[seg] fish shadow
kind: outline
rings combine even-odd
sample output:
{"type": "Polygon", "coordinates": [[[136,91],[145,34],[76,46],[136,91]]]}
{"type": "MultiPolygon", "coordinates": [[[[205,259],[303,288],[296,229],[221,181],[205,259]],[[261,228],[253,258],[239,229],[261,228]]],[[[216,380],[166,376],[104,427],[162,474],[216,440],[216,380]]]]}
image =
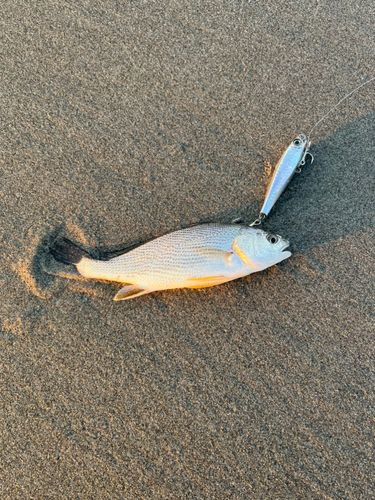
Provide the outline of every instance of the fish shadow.
{"type": "Polygon", "coordinates": [[[48,257],[49,251],[50,246],[55,239],[63,233],[64,228],[65,224],[61,224],[49,232],[45,235],[37,246],[35,250],[34,256],[31,262],[31,273],[39,287],[44,291],[48,290],[54,281],[54,276],[46,272],[45,267],[45,263],[48,257]]]}

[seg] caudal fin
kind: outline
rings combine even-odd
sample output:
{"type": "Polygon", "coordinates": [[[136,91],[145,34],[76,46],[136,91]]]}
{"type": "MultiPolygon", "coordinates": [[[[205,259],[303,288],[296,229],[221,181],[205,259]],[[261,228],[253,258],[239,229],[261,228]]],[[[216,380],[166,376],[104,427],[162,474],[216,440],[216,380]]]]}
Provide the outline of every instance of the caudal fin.
{"type": "Polygon", "coordinates": [[[88,253],[77,246],[69,240],[65,238],[58,238],[52,245],[49,250],[52,255],[56,261],[61,262],[65,264],[77,265],[84,257],[91,259],[92,258],[88,253]]]}

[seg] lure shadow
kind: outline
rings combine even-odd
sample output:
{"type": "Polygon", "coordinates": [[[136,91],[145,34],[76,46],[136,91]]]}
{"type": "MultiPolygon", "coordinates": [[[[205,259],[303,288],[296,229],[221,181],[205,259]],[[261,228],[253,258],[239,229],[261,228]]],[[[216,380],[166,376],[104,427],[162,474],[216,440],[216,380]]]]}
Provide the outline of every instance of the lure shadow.
{"type": "Polygon", "coordinates": [[[315,158],[313,164],[307,164],[300,174],[296,174],[289,185],[276,204],[262,228],[279,232],[291,241],[293,251],[301,252],[373,226],[375,221],[374,196],[375,191],[374,174],[374,155],[375,149],[373,145],[375,112],[342,128],[325,140],[313,146],[311,151],[315,158]]]}

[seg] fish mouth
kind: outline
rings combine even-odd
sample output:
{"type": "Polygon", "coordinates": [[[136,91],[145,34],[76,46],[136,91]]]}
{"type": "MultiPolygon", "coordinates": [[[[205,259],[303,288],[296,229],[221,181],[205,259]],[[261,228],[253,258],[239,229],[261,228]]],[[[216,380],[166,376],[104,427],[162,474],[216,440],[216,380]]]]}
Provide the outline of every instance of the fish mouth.
{"type": "Polygon", "coordinates": [[[283,252],[288,248],[290,244],[289,241],[286,241],[284,246],[282,247],[281,251],[283,252]]]}
{"type": "Polygon", "coordinates": [[[288,259],[290,256],[291,258],[292,253],[288,250],[287,249],[289,246],[289,242],[287,241],[286,240],[284,245],[283,245],[280,257],[280,261],[288,259]]]}

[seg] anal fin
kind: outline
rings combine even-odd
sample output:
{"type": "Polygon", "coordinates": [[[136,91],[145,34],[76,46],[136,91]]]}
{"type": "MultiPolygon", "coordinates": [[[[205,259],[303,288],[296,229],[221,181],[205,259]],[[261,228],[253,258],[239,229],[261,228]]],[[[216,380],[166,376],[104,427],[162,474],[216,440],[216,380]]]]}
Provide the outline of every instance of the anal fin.
{"type": "Polygon", "coordinates": [[[124,287],[115,295],[114,300],[117,301],[135,298],[145,294],[150,293],[150,290],[141,288],[135,285],[127,285],[124,287]]]}
{"type": "Polygon", "coordinates": [[[185,281],[182,286],[185,288],[204,288],[213,286],[221,284],[226,282],[230,280],[231,279],[225,276],[209,276],[207,277],[195,278],[191,278],[185,281]]]}

